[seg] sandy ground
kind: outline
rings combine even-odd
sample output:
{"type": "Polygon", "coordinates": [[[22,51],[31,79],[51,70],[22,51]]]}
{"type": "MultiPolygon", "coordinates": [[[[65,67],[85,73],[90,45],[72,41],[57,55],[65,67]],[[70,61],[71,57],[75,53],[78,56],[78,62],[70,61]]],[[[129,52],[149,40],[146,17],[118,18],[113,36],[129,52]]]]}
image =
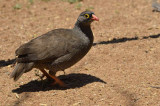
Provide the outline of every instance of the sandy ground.
{"type": "Polygon", "coordinates": [[[0,105],[3,106],[49,106],[112,106],[160,106],[160,30],[160,13],[156,12],[152,12],[151,0],[95,0],[83,0],[80,4],[78,3],[71,4],[60,0],[52,0],[47,2],[39,0],[34,0],[34,4],[30,4],[28,0],[0,0],[0,76],[0,105]],[[14,51],[22,44],[32,39],[33,38],[56,28],[72,28],[79,14],[86,9],[92,9],[100,20],[99,22],[94,22],[92,25],[92,30],[95,36],[94,45],[88,54],[78,63],[65,71],[66,75],[61,72],[56,73],[63,81],[70,86],[67,88],[54,87],[48,86],[46,80],[41,81],[37,75],[42,73],[35,69],[25,74],[16,82],[9,78],[9,76],[13,69],[12,64],[15,57],[14,51]],[[20,9],[16,9],[12,8],[17,4],[21,5],[20,9]]]}

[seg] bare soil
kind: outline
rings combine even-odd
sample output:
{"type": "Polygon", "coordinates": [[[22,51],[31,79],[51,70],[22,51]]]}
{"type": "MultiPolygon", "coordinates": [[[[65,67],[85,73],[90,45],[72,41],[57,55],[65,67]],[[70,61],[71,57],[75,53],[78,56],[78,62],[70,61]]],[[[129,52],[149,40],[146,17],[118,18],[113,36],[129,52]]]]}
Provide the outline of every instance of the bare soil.
{"type": "Polygon", "coordinates": [[[32,5],[26,0],[0,0],[0,105],[3,106],[75,106],[149,106],[160,106],[160,13],[156,12],[152,12],[151,0],[83,0],[81,3],[81,8],[78,3],[72,4],[59,0],[51,0],[47,2],[39,0],[35,0],[32,5]],[[88,8],[92,9],[100,20],[99,22],[94,22],[92,25],[92,30],[95,36],[94,45],[88,54],[78,63],[72,67],[66,70],[66,74],[58,71],[57,76],[70,86],[68,88],[64,88],[49,86],[48,85],[46,80],[41,81],[38,76],[38,75],[42,73],[35,69],[25,74],[16,82],[8,77],[13,70],[12,64],[15,57],[15,50],[22,44],[44,33],[56,28],[72,28],[79,14],[83,11],[88,8]],[[20,9],[16,9],[12,8],[17,4],[21,5],[20,9]]]}

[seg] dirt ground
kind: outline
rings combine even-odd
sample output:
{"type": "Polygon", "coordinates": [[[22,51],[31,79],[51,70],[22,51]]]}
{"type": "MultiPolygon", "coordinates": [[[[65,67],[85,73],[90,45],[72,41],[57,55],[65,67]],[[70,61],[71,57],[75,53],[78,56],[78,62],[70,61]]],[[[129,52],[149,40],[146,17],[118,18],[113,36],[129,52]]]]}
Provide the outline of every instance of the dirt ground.
{"type": "Polygon", "coordinates": [[[160,13],[156,12],[152,12],[151,0],[84,0],[80,3],[71,4],[60,0],[51,0],[47,2],[40,0],[34,0],[33,4],[27,0],[0,0],[0,76],[0,106],[56,106],[132,106],[160,106],[160,13]],[[92,23],[92,29],[95,38],[94,45],[88,54],[82,60],[72,67],[66,70],[66,74],[58,71],[57,76],[70,86],[67,88],[53,87],[47,85],[45,78],[42,82],[37,75],[42,73],[35,69],[25,74],[16,82],[8,77],[13,70],[12,64],[14,60],[15,56],[14,52],[20,45],[32,39],[33,38],[56,28],[72,28],[79,14],[86,9],[91,9],[101,21],[92,23]]]}

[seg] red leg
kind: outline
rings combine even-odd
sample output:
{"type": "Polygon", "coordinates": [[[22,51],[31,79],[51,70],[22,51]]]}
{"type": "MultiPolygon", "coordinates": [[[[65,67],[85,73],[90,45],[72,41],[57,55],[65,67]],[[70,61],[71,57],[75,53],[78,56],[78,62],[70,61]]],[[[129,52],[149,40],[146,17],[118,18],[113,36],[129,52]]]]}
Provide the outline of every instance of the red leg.
{"type": "Polygon", "coordinates": [[[56,81],[52,83],[52,85],[56,85],[57,84],[62,87],[66,87],[65,86],[64,82],[63,82],[55,76],[48,74],[44,69],[40,69],[42,72],[48,79],[51,78],[56,81]]]}

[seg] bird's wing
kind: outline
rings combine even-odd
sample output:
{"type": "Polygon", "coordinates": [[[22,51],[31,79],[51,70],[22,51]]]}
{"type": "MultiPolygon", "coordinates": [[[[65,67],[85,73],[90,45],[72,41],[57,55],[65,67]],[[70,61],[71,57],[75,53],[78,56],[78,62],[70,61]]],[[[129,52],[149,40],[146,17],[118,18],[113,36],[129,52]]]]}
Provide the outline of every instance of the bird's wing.
{"type": "Polygon", "coordinates": [[[19,47],[16,51],[16,55],[18,56],[17,61],[20,62],[25,62],[40,61],[44,61],[48,62],[53,61],[58,58],[74,51],[76,52],[78,48],[77,47],[80,42],[81,42],[79,38],[78,40],[78,37],[73,34],[75,34],[72,30],[62,29],[56,29],[36,38],[25,44],[19,47]]]}

